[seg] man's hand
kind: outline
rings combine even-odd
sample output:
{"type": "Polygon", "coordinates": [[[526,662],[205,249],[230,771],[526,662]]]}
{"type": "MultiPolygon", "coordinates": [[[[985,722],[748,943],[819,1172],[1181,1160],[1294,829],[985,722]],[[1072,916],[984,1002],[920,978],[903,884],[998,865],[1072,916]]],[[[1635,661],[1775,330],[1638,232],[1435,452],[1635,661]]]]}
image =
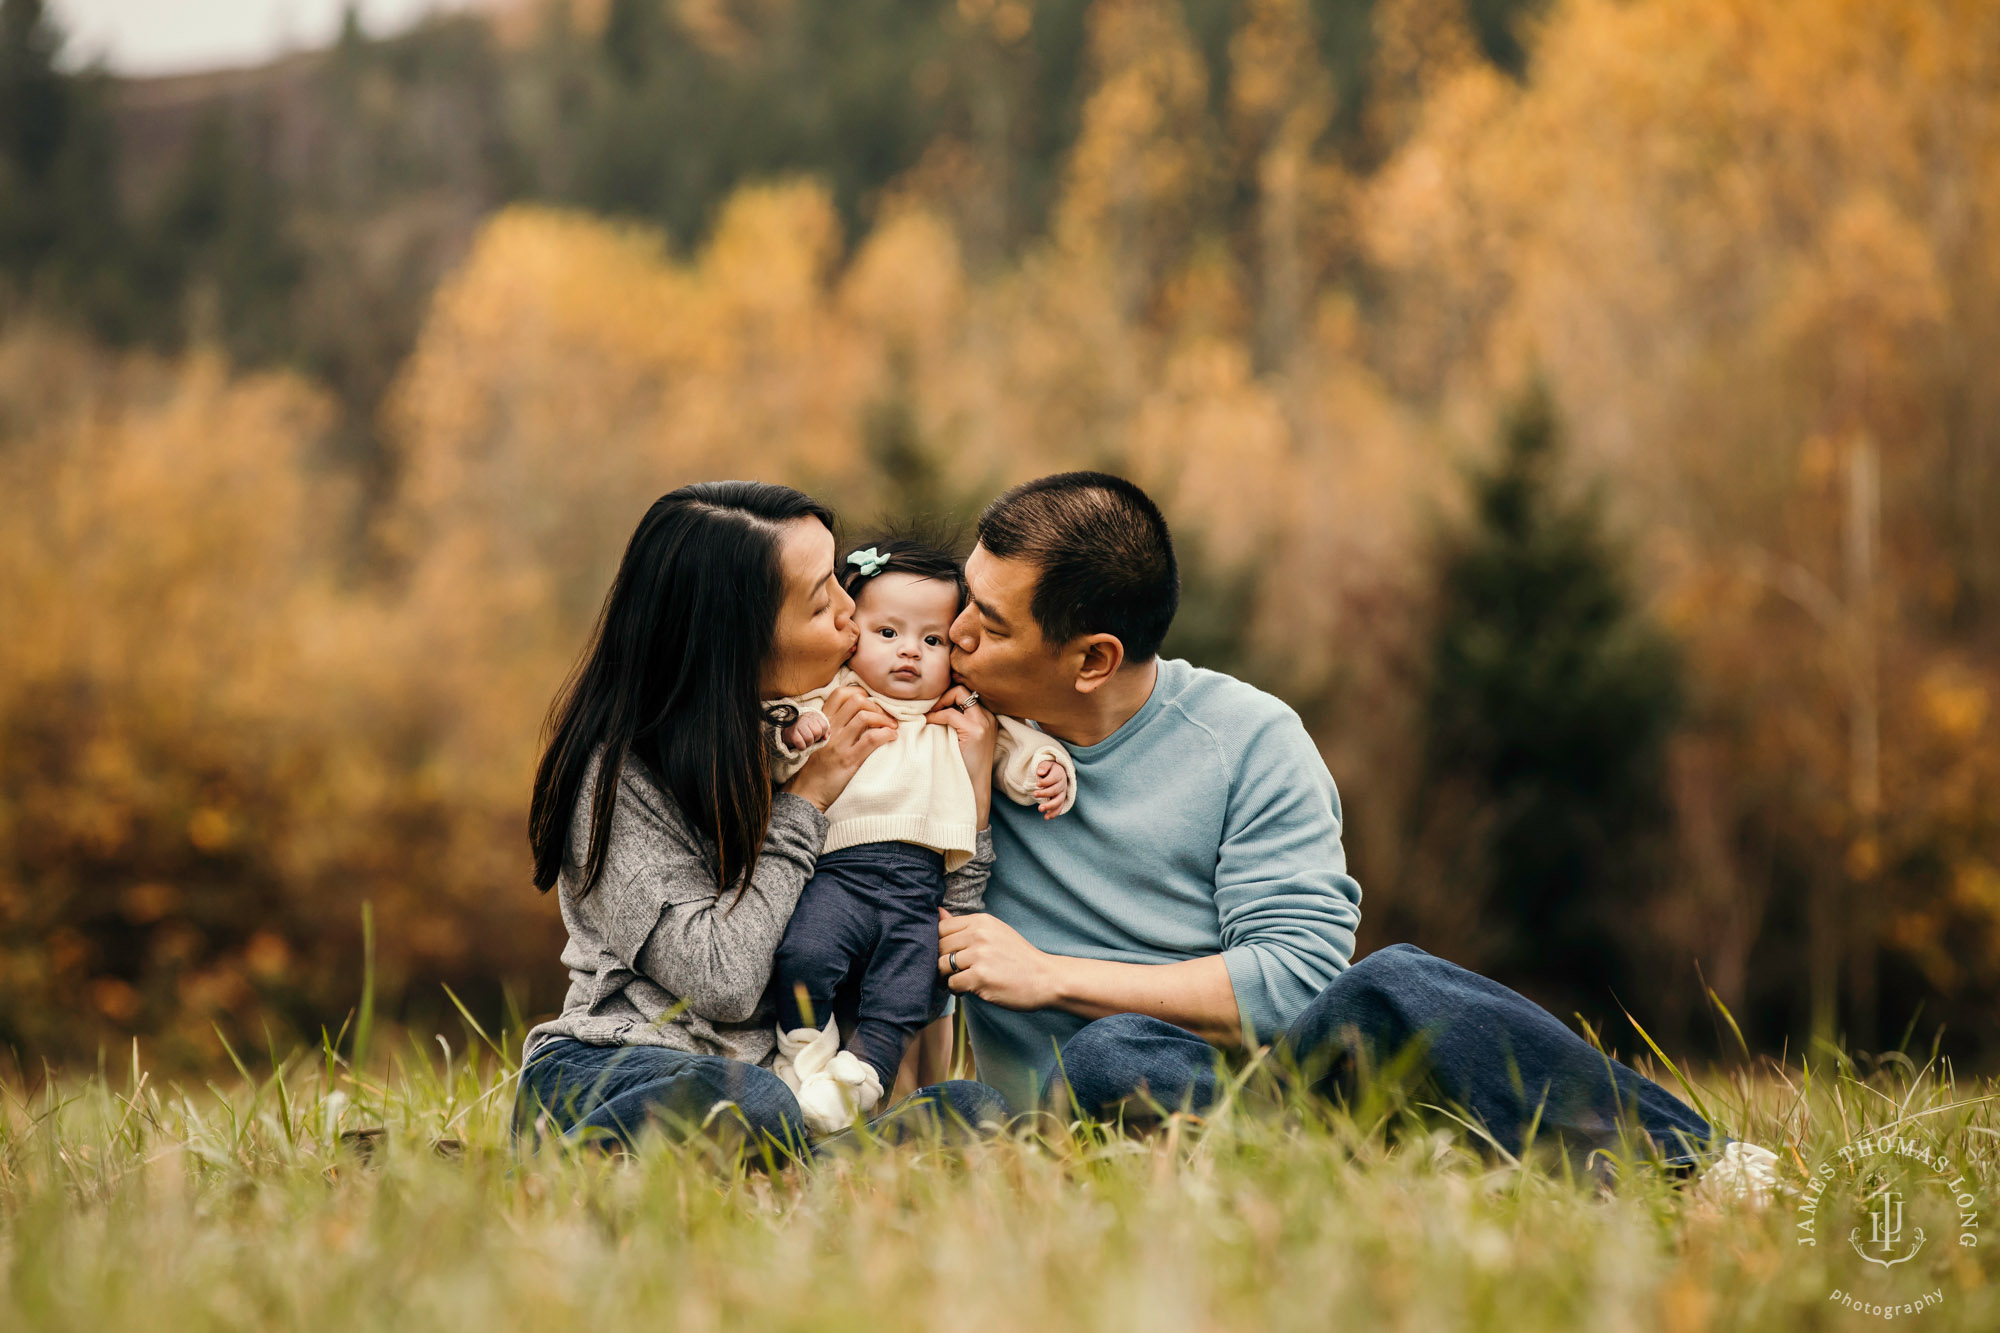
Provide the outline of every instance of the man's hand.
{"type": "Polygon", "coordinates": [[[782,734],[787,747],[795,753],[802,752],[826,738],[831,730],[825,715],[816,711],[805,711],[794,722],[785,728],[782,734]]]}
{"type": "Polygon", "coordinates": [[[952,916],[940,910],[939,969],[954,992],[967,993],[1006,1009],[1025,1011],[1054,1007],[1060,997],[1055,975],[1062,960],[1034,948],[1017,931],[989,914],[952,916]]]}
{"type": "Polygon", "coordinates": [[[951,916],[940,911],[940,971],[953,991],[970,994],[1003,1008],[1021,1012],[1054,1007],[1090,1020],[1120,1013],[1146,1014],[1184,1028],[1221,1047],[1242,1044],[1239,1010],[1225,961],[1220,954],[1161,964],[1131,964],[1058,955],[1040,951],[998,918],[985,914],[951,916]]]}
{"type": "Polygon", "coordinates": [[[1037,807],[1047,820],[1054,817],[1062,810],[1068,789],[1068,770],[1053,759],[1043,759],[1037,768],[1037,783],[1034,791],[1037,807]]]}

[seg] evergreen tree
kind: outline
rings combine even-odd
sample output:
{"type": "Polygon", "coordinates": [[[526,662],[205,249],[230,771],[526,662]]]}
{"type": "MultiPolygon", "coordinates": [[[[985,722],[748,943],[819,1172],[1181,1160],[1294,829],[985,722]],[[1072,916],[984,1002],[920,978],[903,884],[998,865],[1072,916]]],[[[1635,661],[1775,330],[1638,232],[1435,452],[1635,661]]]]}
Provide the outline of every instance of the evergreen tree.
{"type": "Polygon", "coordinates": [[[0,0],[0,275],[14,296],[71,308],[111,337],[132,336],[135,314],[116,195],[114,141],[96,73],[67,76],[55,64],[64,39],[47,14],[43,0],[0,0]]]}
{"type": "Polygon", "coordinates": [[[727,53],[705,48],[660,0],[612,0],[599,44],[597,68],[576,88],[578,136],[573,162],[558,167],[557,190],[597,210],[656,219],[685,242],[700,237],[722,197],[747,180],[807,172],[826,179],[851,227],[874,192],[914,164],[939,128],[949,89],[922,89],[918,71],[944,59],[951,43],[939,0],[823,0],[737,11],[743,48],[727,53]]]}
{"type": "Polygon", "coordinates": [[[72,116],[67,82],[54,66],[62,38],[46,17],[41,0],[0,0],[0,174],[0,260],[16,277],[31,274],[61,244],[62,230],[56,207],[58,166],[67,144],[72,116]]]}
{"type": "Polygon", "coordinates": [[[917,418],[915,376],[906,353],[892,353],[888,390],[868,410],[863,421],[864,448],[878,478],[876,505],[880,523],[902,516],[917,516],[942,527],[970,533],[986,500],[1005,487],[997,468],[969,470],[966,458],[927,438],[917,418]]]}
{"type": "Polygon", "coordinates": [[[165,343],[187,335],[221,342],[239,360],[251,363],[283,358],[293,350],[289,315],[291,294],[301,275],[301,261],[285,230],[286,205],[275,179],[246,159],[235,128],[216,110],[200,124],[186,160],[162,199],[150,238],[155,254],[149,273],[172,323],[158,332],[165,343]]]}
{"type": "Polygon", "coordinates": [[[1548,6],[1546,0],[1466,0],[1467,15],[1484,53],[1493,63],[1518,78],[1525,75],[1528,57],[1525,28],[1527,24],[1542,16],[1548,6]]]}
{"type": "Polygon", "coordinates": [[[1679,716],[1682,698],[1677,654],[1659,629],[1634,607],[1595,498],[1568,499],[1558,490],[1559,434],[1548,394],[1539,388],[1527,395],[1506,424],[1498,466],[1474,479],[1475,527],[1444,545],[1427,702],[1423,806],[1473,811],[1472,845],[1460,860],[1481,883],[1467,884],[1467,906],[1486,903],[1493,969],[1548,996],[1598,1008],[1645,943],[1639,908],[1662,876],[1665,747],[1679,716]]]}

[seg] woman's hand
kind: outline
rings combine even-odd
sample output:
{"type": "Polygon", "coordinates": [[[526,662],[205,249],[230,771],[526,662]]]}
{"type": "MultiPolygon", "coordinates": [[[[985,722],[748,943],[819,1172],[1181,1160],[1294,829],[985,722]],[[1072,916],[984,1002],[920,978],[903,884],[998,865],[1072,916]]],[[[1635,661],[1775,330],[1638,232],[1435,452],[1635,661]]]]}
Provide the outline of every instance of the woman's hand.
{"type": "Polygon", "coordinates": [[[938,970],[954,992],[967,993],[1007,1010],[1029,1011],[1055,1007],[1060,999],[1057,958],[1034,947],[1009,925],[986,913],[952,916],[940,911],[938,970]]]}
{"type": "Polygon", "coordinates": [[[824,812],[842,792],[860,766],[874,750],[895,739],[899,723],[858,685],[850,684],[831,692],[822,708],[831,732],[825,746],[809,756],[796,774],[780,789],[803,797],[824,812]]]}
{"type": "Polygon", "coordinates": [[[926,718],[927,723],[947,726],[955,731],[961,755],[966,765],[976,797],[978,828],[985,828],[989,820],[992,778],[998,727],[991,713],[977,702],[977,694],[960,684],[946,692],[926,718]]]}

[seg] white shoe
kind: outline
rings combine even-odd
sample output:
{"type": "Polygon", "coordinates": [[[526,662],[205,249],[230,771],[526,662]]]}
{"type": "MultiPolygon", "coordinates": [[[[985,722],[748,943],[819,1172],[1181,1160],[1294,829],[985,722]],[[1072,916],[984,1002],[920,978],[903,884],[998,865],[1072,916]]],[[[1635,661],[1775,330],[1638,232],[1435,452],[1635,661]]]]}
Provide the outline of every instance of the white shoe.
{"type": "Polygon", "coordinates": [[[773,1070],[793,1090],[810,1131],[820,1136],[848,1128],[859,1117],[872,1111],[880,1102],[883,1090],[879,1075],[873,1067],[850,1052],[838,1049],[838,1030],[831,1016],[823,1030],[807,1028],[778,1032],[779,1053],[773,1070]]]}
{"type": "Polygon", "coordinates": [[[807,1077],[824,1069],[831,1063],[839,1048],[839,1036],[835,1020],[830,1016],[823,1030],[805,1026],[788,1032],[780,1027],[776,1029],[778,1052],[772,1069],[796,1095],[807,1077]]]}
{"type": "Polygon", "coordinates": [[[1701,1173],[1694,1186],[1697,1194],[1715,1203],[1740,1201],[1754,1208],[1763,1208],[1785,1187],[1777,1175],[1778,1155],[1766,1148],[1739,1140],[1732,1140],[1724,1148],[1720,1156],[1701,1173]]]}
{"type": "Polygon", "coordinates": [[[826,1068],[804,1080],[797,1096],[808,1127],[815,1134],[829,1134],[845,1129],[874,1109],[882,1097],[882,1085],[875,1069],[848,1051],[840,1051],[826,1068]]]}

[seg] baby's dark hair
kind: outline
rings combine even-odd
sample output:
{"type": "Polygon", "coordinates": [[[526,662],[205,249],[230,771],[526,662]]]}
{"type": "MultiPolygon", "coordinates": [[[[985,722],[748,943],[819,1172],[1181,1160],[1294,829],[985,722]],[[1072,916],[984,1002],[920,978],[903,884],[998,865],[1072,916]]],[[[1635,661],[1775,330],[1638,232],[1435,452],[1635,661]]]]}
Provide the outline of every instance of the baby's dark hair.
{"type": "Polygon", "coordinates": [[[920,525],[900,525],[853,547],[840,558],[838,580],[845,591],[858,601],[861,592],[874,578],[895,572],[951,583],[957,590],[957,608],[962,609],[970,596],[960,556],[954,553],[960,544],[956,533],[920,525]],[[851,556],[871,551],[888,559],[882,562],[854,563],[851,556]]]}

